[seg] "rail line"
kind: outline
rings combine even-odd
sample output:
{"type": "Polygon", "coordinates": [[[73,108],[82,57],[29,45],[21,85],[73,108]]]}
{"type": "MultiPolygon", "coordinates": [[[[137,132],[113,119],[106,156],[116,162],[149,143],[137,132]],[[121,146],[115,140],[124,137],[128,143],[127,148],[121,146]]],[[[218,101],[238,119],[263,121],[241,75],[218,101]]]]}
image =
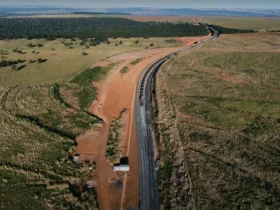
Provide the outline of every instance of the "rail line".
{"type": "Polygon", "coordinates": [[[201,44],[209,41],[219,36],[219,33],[214,29],[203,23],[199,23],[211,31],[211,37],[205,40],[202,40],[195,44],[189,47],[171,52],[171,53],[159,59],[151,64],[144,70],[140,76],[138,81],[136,93],[135,108],[135,114],[136,132],[138,151],[138,159],[139,187],[139,199],[138,210],[159,210],[158,190],[156,174],[154,158],[154,148],[152,136],[152,132],[150,114],[150,102],[151,82],[153,77],[155,73],[165,61],[181,52],[187,51],[201,44]]]}

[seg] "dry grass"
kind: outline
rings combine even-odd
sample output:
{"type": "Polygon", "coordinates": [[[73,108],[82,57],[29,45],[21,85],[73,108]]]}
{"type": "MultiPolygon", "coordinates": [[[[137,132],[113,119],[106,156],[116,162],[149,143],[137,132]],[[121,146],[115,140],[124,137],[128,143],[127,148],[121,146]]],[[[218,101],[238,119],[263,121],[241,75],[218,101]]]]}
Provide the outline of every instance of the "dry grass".
{"type": "MultiPolygon", "coordinates": [[[[270,44],[264,42],[262,36],[222,36],[221,38],[189,53],[179,56],[172,61],[171,67],[167,75],[167,84],[173,104],[179,121],[178,128],[185,152],[185,159],[188,166],[194,201],[193,205],[198,209],[277,209],[280,205],[279,195],[280,191],[280,161],[279,157],[280,145],[280,137],[279,133],[280,125],[280,99],[279,95],[280,89],[278,78],[280,78],[279,65],[279,51],[273,49],[270,44]],[[228,51],[223,47],[226,43],[228,51]]],[[[265,36],[269,40],[278,40],[280,36],[265,36]]]]}
{"type": "Polygon", "coordinates": [[[266,31],[266,29],[271,30],[280,30],[280,26],[279,21],[280,23],[280,18],[278,17],[205,17],[201,19],[206,23],[218,25],[229,28],[246,29],[251,29],[261,31],[266,31]]]}
{"type": "Polygon", "coordinates": [[[202,46],[201,47],[200,51],[233,51],[239,51],[237,52],[249,50],[255,52],[258,51],[265,51],[280,52],[280,50],[275,49],[275,45],[280,45],[280,32],[279,35],[260,34],[256,33],[256,34],[231,35],[221,35],[219,39],[214,40],[202,46]]]}
{"type": "Polygon", "coordinates": [[[125,119],[125,111],[123,111],[118,119],[114,119],[111,124],[110,127],[109,135],[107,143],[106,154],[107,159],[111,162],[114,163],[118,162],[118,161],[122,156],[122,144],[121,146],[123,136],[125,119]]]}
{"type": "Polygon", "coordinates": [[[94,189],[86,190],[86,181],[90,179],[85,171],[88,167],[75,164],[72,160],[72,156],[75,151],[75,137],[87,130],[94,127],[99,121],[82,110],[78,105],[78,100],[77,93],[81,87],[75,84],[65,84],[61,86],[55,85],[28,86],[22,87],[17,86],[8,88],[0,87],[0,102],[1,106],[0,111],[1,118],[0,125],[1,130],[0,137],[0,150],[1,154],[0,161],[0,181],[1,207],[5,209],[25,208],[30,209],[47,209],[51,206],[56,209],[67,209],[71,208],[88,209],[90,208],[97,209],[96,196],[94,189]],[[71,102],[63,97],[71,95],[71,102]],[[33,202],[27,204],[26,199],[33,202]],[[80,201],[81,196],[85,199],[80,201]]]}
{"type": "Polygon", "coordinates": [[[144,50],[150,43],[154,43],[154,48],[171,47],[178,46],[181,44],[176,42],[171,42],[166,38],[152,38],[148,39],[138,38],[131,38],[131,39],[110,39],[111,44],[102,44],[98,46],[92,46],[88,49],[80,45],[81,40],[71,41],[72,40],[58,39],[53,41],[39,40],[28,40],[24,39],[5,41],[0,41],[0,49],[8,53],[8,55],[1,54],[1,60],[16,60],[20,59],[25,60],[26,67],[19,71],[15,71],[12,67],[0,68],[0,86],[21,85],[28,85],[47,84],[68,82],[77,75],[92,64],[97,61],[119,53],[134,50],[144,50]],[[37,60],[38,58],[47,59],[47,61],[43,63],[29,63],[30,60],[37,60]],[[29,43],[36,44],[40,43],[45,45],[42,47],[34,47],[32,48],[27,46],[29,43]],[[12,51],[17,48],[21,49],[27,54],[22,54],[12,51]],[[72,49],[62,43],[72,43],[72,49]],[[115,43],[119,43],[122,40],[123,44],[115,46],[115,43]],[[82,55],[82,52],[86,52],[88,56],[82,55]],[[39,52],[39,54],[32,53],[32,51],[39,52]],[[139,39],[138,45],[134,42],[139,39]]]}

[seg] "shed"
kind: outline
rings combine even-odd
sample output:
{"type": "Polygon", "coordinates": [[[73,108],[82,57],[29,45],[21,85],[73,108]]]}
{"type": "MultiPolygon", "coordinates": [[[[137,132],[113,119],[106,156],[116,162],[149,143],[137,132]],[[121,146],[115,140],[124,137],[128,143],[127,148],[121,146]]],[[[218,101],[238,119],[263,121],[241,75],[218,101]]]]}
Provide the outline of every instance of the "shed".
{"type": "Polygon", "coordinates": [[[77,162],[80,156],[80,154],[75,154],[73,158],[73,161],[76,162],[77,162]]]}
{"type": "Polygon", "coordinates": [[[113,167],[113,171],[121,171],[125,172],[129,171],[129,162],[128,157],[124,157],[122,158],[121,158],[119,163],[115,163],[113,167]]]}

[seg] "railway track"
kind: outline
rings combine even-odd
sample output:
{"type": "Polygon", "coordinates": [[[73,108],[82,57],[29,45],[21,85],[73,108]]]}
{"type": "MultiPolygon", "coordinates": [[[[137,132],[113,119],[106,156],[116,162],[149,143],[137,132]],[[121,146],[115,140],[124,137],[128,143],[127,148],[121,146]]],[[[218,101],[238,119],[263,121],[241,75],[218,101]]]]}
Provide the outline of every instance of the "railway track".
{"type": "Polygon", "coordinates": [[[140,76],[138,81],[136,93],[135,114],[136,132],[138,151],[138,159],[139,187],[139,201],[138,210],[158,210],[159,208],[158,190],[156,174],[154,158],[154,148],[152,136],[152,131],[150,115],[150,102],[151,82],[153,77],[155,73],[165,61],[171,58],[172,56],[184,51],[187,51],[201,44],[209,41],[215,38],[219,35],[217,31],[206,24],[199,23],[204,26],[211,31],[211,37],[205,40],[203,40],[189,47],[183,49],[177,50],[165,56],[154,62],[145,69],[140,76]]]}

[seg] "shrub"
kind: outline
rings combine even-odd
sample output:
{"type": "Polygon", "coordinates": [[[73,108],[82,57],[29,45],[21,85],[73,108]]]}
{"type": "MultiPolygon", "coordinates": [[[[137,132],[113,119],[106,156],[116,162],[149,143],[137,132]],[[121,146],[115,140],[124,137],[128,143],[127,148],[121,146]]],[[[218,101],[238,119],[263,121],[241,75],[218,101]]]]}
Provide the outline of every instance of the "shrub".
{"type": "Polygon", "coordinates": [[[43,63],[47,61],[47,59],[44,59],[40,58],[36,61],[39,63],[43,63]]]}
{"type": "Polygon", "coordinates": [[[27,45],[27,46],[32,48],[36,46],[35,44],[30,43],[28,44],[27,45]]]}

